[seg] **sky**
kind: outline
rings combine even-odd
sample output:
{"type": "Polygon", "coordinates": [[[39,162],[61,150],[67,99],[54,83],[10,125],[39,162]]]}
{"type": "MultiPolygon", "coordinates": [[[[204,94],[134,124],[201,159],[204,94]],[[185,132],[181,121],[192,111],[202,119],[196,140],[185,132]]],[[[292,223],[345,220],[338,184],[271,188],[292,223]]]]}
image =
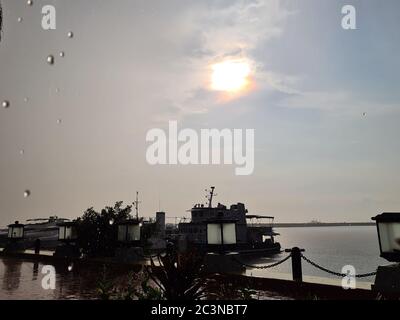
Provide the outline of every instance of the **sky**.
{"type": "Polygon", "coordinates": [[[366,221],[383,211],[400,211],[400,138],[400,93],[398,89],[400,69],[400,4],[397,0],[329,1],[307,0],[103,0],[35,0],[31,7],[23,0],[1,0],[3,11],[3,31],[0,46],[0,101],[10,101],[9,108],[0,108],[0,226],[14,221],[53,215],[75,219],[91,206],[99,210],[120,200],[128,204],[134,200],[136,190],[140,193],[140,215],[148,217],[163,209],[170,218],[190,215],[186,211],[196,203],[205,202],[205,188],[216,185],[216,202],[227,204],[243,202],[252,214],[274,215],[277,222],[338,221],[366,221]],[[170,120],[177,120],[179,128],[255,129],[255,170],[251,176],[235,176],[234,165],[178,165],[150,166],[146,160],[146,133],[153,128],[167,128],[170,120]],[[213,65],[231,59],[246,62],[251,68],[251,86],[237,94],[229,95],[209,88],[213,65]],[[342,29],[342,7],[348,3],[356,8],[357,30],[342,29]],[[56,30],[43,30],[41,8],[50,4],[56,7],[56,30]],[[50,54],[55,56],[54,66],[45,61],[50,54]],[[74,38],[66,36],[72,30],[74,38]],[[27,189],[31,195],[23,197],[27,189]]]}

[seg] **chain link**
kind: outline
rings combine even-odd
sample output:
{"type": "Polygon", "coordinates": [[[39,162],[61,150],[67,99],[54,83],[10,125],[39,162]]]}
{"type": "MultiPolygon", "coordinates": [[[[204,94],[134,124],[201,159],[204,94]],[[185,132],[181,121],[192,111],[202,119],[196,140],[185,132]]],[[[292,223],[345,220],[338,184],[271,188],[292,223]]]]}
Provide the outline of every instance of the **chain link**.
{"type": "Polygon", "coordinates": [[[262,266],[250,265],[242,262],[235,257],[232,257],[232,260],[241,265],[245,267],[257,269],[267,269],[275,267],[283,263],[293,256],[290,253],[288,256],[281,260],[275,263],[268,265],[262,266]]]}
{"type": "MultiPolygon", "coordinates": [[[[323,271],[336,276],[341,277],[352,277],[354,276],[347,274],[340,273],[333,271],[321,266],[314,262],[309,259],[302,254],[301,253],[301,258],[313,266],[323,271]]],[[[357,274],[353,277],[358,278],[361,278],[368,277],[376,275],[376,272],[369,272],[371,273],[359,274],[357,274]]]]}

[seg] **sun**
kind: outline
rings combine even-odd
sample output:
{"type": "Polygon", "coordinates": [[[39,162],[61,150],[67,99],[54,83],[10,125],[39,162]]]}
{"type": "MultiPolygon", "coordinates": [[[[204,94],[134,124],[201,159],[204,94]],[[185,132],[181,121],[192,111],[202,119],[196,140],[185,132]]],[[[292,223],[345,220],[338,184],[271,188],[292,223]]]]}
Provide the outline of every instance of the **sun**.
{"type": "Polygon", "coordinates": [[[212,65],[211,88],[216,91],[222,91],[232,93],[238,92],[244,89],[248,86],[250,81],[249,78],[251,71],[249,63],[245,61],[241,60],[228,60],[212,65]]]}

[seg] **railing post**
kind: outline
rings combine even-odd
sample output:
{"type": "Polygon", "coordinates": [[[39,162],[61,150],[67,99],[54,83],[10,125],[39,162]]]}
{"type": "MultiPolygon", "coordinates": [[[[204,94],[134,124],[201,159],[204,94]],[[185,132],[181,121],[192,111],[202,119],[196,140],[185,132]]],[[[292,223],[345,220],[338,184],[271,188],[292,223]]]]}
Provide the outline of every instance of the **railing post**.
{"type": "Polygon", "coordinates": [[[36,256],[37,255],[41,254],[40,253],[41,246],[41,242],[40,239],[36,239],[34,246],[36,256]]]}
{"type": "Polygon", "coordinates": [[[302,269],[301,258],[301,254],[304,250],[297,247],[294,247],[291,249],[284,250],[287,252],[291,252],[292,266],[292,271],[293,281],[300,282],[302,282],[302,269]]]}

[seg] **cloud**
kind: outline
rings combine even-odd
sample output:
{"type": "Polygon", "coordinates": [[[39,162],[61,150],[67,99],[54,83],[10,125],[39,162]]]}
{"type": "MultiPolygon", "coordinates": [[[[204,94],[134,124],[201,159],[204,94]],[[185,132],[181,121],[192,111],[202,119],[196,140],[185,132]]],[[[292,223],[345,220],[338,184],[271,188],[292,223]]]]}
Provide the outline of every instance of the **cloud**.
{"type": "MultiPolygon", "coordinates": [[[[275,74],[269,73],[263,74],[262,65],[252,58],[252,51],[267,41],[278,37],[282,34],[285,20],[290,12],[282,6],[282,2],[278,0],[232,0],[228,1],[205,1],[199,2],[187,9],[180,12],[181,16],[175,18],[174,29],[179,30],[175,35],[174,43],[182,45],[182,56],[179,60],[180,66],[180,74],[175,76],[179,81],[179,93],[175,87],[170,91],[175,93],[167,98],[182,110],[182,114],[204,113],[226,101],[208,89],[209,85],[212,64],[225,59],[245,59],[254,66],[255,71],[259,73],[260,81],[266,80],[274,90],[282,90],[289,91],[289,86],[294,79],[281,75],[279,80],[275,74]]],[[[176,82],[167,85],[174,86],[176,82]]]]}

